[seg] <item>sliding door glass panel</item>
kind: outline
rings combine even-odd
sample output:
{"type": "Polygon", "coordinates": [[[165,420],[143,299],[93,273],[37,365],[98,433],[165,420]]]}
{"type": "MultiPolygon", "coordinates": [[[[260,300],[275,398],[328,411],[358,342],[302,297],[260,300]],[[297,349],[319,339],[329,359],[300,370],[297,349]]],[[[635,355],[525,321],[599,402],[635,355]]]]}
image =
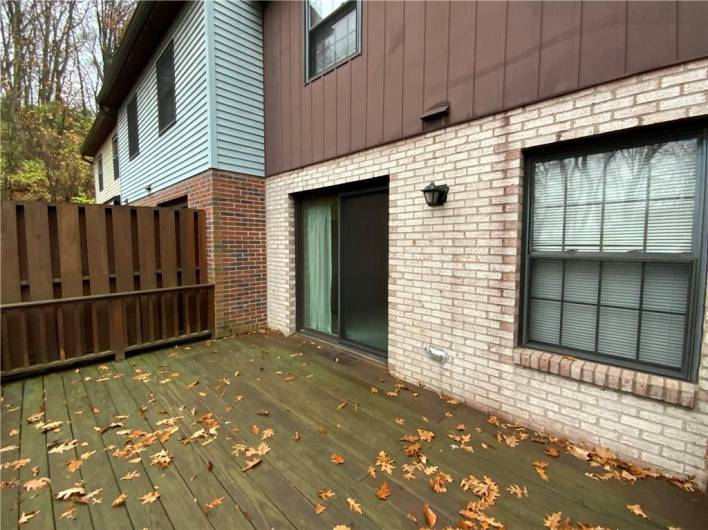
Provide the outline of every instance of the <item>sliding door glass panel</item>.
{"type": "Polygon", "coordinates": [[[388,241],[388,195],[386,191],[341,196],[341,284],[342,338],[366,346],[385,352],[387,348],[387,331],[388,241]]]}
{"type": "Polygon", "coordinates": [[[337,253],[335,235],[337,231],[336,198],[302,201],[302,225],[303,309],[302,322],[304,327],[326,333],[336,333],[337,295],[336,291],[335,272],[337,268],[336,257],[337,253]]]}

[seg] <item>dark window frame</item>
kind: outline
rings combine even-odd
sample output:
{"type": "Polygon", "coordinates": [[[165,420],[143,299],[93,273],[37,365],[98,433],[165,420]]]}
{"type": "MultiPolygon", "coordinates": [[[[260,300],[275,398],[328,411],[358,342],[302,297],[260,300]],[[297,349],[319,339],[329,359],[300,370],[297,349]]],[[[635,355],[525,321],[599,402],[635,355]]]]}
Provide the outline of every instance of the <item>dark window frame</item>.
{"type": "Polygon", "coordinates": [[[132,160],[139,155],[140,151],[139,142],[139,120],[137,100],[137,94],[134,94],[130,99],[126,107],[129,151],[129,159],[132,160]]]}
{"type": "Polygon", "coordinates": [[[705,240],[708,233],[708,215],[704,214],[708,202],[708,123],[704,120],[691,120],[686,122],[648,127],[628,132],[612,133],[588,139],[574,140],[551,146],[536,147],[524,151],[524,176],[525,187],[523,201],[521,303],[521,316],[518,343],[522,346],[585,359],[604,364],[630,368],[638,371],[696,382],[700,362],[706,281],[706,270],[708,266],[708,245],[705,240]],[[534,164],[546,160],[552,160],[565,156],[587,155],[614,149],[618,150],[644,145],[650,142],[698,138],[698,144],[696,188],[694,207],[693,251],[689,253],[586,252],[565,251],[532,253],[530,248],[532,228],[534,164]],[[650,263],[691,263],[683,357],[681,367],[675,370],[641,361],[628,360],[603,354],[532,341],[528,337],[531,263],[537,259],[561,260],[564,264],[569,261],[588,260],[603,262],[616,261],[650,263]]]}
{"type": "Polygon", "coordinates": [[[118,139],[117,134],[114,134],[111,139],[112,153],[113,173],[114,181],[119,179],[120,173],[119,161],[118,152],[118,139]]]}
{"type": "Polygon", "coordinates": [[[166,132],[177,122],[176,109],[176,85],[174,55],[174,42],[172,39],[167,45],[155,63],[156,79],[156,92],[158,111],[158,132],[161,137],[166,132]],[[165,77],[161,75],[161,69],[167,67],[168,71],[162,73],[167,74],[168,84],[161,84],[161,80],[165,77]]]}
{"type": "Polygon", "coordinates": [[[103,164],[103,155],[102,153],[97,156],[96,161],[97,167],[97,171],[98,187],[99,191],[104,191],[103,164]]]}
{"type": "Polygon", "coordinates": [[[305,84],[308,84],[336,69],[340,66],[350,61],[362,53],[362,19],[363,5],[362,0],[350,0],[345,2],[315,25],[316,26],[310,27],[310,17],[309,0],[303,2],[305,12],[304,17],[305,26],[304,31],[304,70],[305,84]],[[356,50],[346,57],[334,63],[320,72],[314,73],[311,70],[310,45],[311,33],[324,24],[347,14],[352,8],[356,13],[357,30],[356,39],[356,50]]]}

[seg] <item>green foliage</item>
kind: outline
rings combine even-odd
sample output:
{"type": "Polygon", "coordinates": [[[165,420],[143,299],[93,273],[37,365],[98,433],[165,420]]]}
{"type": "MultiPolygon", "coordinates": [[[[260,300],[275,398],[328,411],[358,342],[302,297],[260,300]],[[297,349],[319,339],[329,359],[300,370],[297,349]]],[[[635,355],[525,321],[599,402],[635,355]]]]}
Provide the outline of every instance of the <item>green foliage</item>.
{"type": "Polygon", "coordinates": [[[90,200],[93,194],[93,181],[90,165],[81,159],[79,152],[80,146],[91,125],[92,114],[56,101],[40,105],[29,105],[18,107],[5,97],[0,102],[2,113],[0,124],[0,140],[2,144],[1,168],[2,172],[2,192],[4,198],[42,200],[49,201],[90,200]]]}

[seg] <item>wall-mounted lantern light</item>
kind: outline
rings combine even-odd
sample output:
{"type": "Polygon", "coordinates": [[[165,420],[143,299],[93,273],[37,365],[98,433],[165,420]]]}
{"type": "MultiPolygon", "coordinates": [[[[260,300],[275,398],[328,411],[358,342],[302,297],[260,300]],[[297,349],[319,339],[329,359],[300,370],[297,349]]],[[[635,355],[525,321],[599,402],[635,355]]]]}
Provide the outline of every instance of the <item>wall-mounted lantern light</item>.
{"type": "Polygon", "coordinates": [[[447,185],[437,185],[433,182],[432,182],[422,190],[427,204],[430,207],[443,205],[446,201],[449,188],[447,185]]]}

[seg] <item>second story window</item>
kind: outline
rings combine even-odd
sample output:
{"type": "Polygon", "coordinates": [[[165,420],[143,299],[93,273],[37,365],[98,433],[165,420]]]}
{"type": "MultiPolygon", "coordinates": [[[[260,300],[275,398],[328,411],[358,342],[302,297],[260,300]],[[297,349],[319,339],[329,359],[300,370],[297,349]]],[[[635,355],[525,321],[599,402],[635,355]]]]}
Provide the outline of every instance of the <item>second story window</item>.
{"type": "Polygon", "coordinates": [[[139,154],[138,120],[137,100],[136,95],[133,95],[127,106],[128,137],[129,151],[129,156],[131,160],[139,154]]]}
{"type": "Polygon", "coordinates": [[[163,132],[176,122],[174,58],[173,44],[171,41],[165,50],[159,58],[156,64],[159,132],[163,132]]]}
{"type": "Polygon", "coordinates": [[[111,143],[112,143],[112,154],[113,170],[114,180],[119,180],[119,170],[118,147],[118,142],[117,135],[113,135],[111,143]]]}
{"type": "Polygon", "coordinates": [[[98,188],[100,192],[104,189],[103,172],[103,161],[102,154],[99,154],[95,161],[96,165],[97,178],[98,182],[98,188]]]}
{"type": "Polygon", "coordinates": [[[356,0],[309,0],[306,4],[306,37],[307,51],[306,78],[310,79],[332,68],[344,60],[356,54],[359,50],[360,32],[360,2],[356,0]]]}

